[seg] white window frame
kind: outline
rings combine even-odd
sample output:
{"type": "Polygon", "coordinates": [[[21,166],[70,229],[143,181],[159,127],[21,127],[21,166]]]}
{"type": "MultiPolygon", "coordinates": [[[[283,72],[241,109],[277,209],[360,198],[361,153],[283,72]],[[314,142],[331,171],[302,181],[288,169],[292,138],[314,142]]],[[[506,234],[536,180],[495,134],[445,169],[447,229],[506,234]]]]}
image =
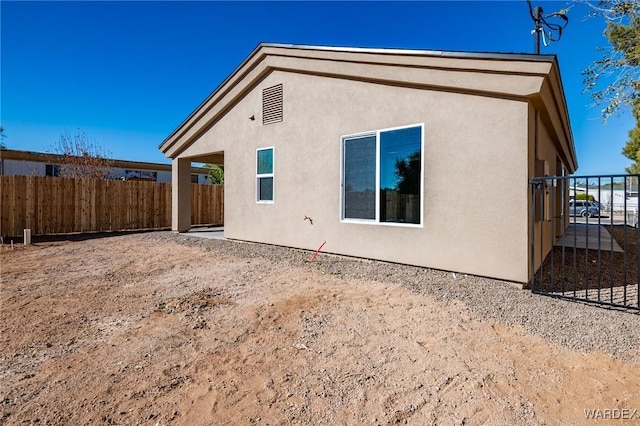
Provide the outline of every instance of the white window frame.
{"type": "Polygon", "coordinates": [[[424,151],[425,129],[424,123],[413,124],[345,135],[341,136],[340,141],[340,195],[339,218],[341,223],[348,223],[397,227],[424,228],[424,171],[425,167],[424,160],[425,153],[424,151]],[[409,128],[420,127],[420,133],[421,137],[420,146],[421,150],[420,193],[420,223],[380,222],[380,134],[385,132],[409,128]],[[375,219],[344,218],[345,200],[345,196],[344,192],[345,184],[345,166],[344,162],[345,140],[360,137],[376,136],[376,158],[375,197],[375,219]]]}
{"type": "Polygon", "coordinates": [[[272,145],[271,147],[267,147],[261,148],[256,149],[255,161],[256,167],[256,203],[261,204],[273,204],[275,199],[275,179],[274,175],[275,167],[275,149],[272,145]],[[258,153],[261,151],[266,151],[271,149],[272,153],[272,173],[260,174],[258,172],[258,153]],[[272,200],[260,200],[260,178],[272,178],[272,200]]]}

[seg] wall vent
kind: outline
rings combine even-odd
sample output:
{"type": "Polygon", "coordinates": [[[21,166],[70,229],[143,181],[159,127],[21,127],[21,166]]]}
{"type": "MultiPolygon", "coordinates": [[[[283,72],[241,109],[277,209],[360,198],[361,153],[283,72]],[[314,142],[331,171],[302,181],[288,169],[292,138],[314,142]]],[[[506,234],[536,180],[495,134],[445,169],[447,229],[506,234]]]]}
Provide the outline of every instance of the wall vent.
{"type": "Polygon", "coordinates": [[[265,125],[283,121],[283,84],[278,84],[278,85],[264,89],[262,95],[262,117],[263,125],[265,125]]]}

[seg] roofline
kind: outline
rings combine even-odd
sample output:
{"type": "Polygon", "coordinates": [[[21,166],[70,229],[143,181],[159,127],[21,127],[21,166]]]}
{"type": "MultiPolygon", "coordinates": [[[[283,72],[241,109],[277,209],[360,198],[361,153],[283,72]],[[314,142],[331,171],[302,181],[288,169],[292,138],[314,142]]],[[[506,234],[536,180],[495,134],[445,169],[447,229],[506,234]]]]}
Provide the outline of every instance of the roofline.
{"type": "Polygon", "coordinates": [[[456,58],[499,60],[520,60],[540,62],[550,62],[557,63],[557,56],[552,54],[548,55],[521,53],[501,53],[423,50],[390,48],[372,48],[318,45],[309,45],[287,44],[261,42],[250,53],[182,122],[157,146],[159,150],[170,139],[211,99],[252,59],[257,52],[263,48],[302,49],[307,50],[345,52],[379,54],[394,55],[417,56],[426,56],[456,58]]]}
{"type": "Polygon", "coordinates": [[[481,52],[451,51],[445,51],[422,49],[377,48],[348,47],[321,45],[303,45],[291,44],[269,43],[260,43],[254,51],[261,47],[268,47],[311,50],[344,52],[367,53],[378,54],[436,56],[445,57],[463,58],[490,59],[502,60],[506,59],[519,60],[530,60],[544,62],[553,61],[556,55],[552,54],[543,55],[539,54],[519,53],[481,52]]]}
{"type": "Polygon", "coordinates": [[[187,123],[216,93],[224,87],[226,83],[234,77],[250,60],[265,44],[260,43],[257,47],[253,49],[251,53],[226,77],[198,106],[167,136],[158,146],[158,150],[159,149],[183,127],[183,125],[187,123]]]}
{"type": "Polygon", "coordinates": [[[564,106],[564,113],[566,117],[569,135],[568,135],[570,142],[571,140],[570,147],[573,153],[571,153],[575,162],[575,168],[574,173],[578,170],[579,166],[578,157],[575,145],[575,141],[573,135],[573,131],[571,123],[571,119],[568,108],[562,77],[560,70],[560,66],[559,59],[555,56],[554,61],[556,68],[555,72],[556,72],[562,97],[564,106]]]}
{"type": "MultiPolygon", "coordinates": [[[[3,148],[0,151],[0,160],[32,161],[39,162],[55,162],[63,157],[61,154],[11,149],[3,148]],[[8,159],[6,154],[9,154],[8,159]]],[[[111,167],[125,168],[129,167],[142,169],[162,171],[171,171],[173,165],[165,163],[156,163],[127,160],[123,160],[107,158],[106,160],[109,162],[111,167]]],[[[192,167],[192,172],[200,172],[207,173],[208,169],[201,167],[192,167]]]]}

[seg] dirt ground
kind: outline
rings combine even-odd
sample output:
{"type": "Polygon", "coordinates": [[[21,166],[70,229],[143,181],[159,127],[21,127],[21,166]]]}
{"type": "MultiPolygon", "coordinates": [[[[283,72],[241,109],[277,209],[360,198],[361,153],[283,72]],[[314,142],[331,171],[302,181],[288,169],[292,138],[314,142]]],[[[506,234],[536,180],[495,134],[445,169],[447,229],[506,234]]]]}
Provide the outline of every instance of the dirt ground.
{"type": "Polygon", "coordinates": [[[246,258],[135,234],[105,238],[41,243],[1,250],[0,373],[0,424],[139,424],[143,425],[256,424],[413,424],[417,425],[640,424],[640,378],[640,364],[595,352],[581,353],[545,340],[523,329],[475,316],[466,304],[454,298],[446,303],[396,284],[330,275],[309,265],[274,262],[261,256],[246,258]],[[593,410],[600,420],[587,420],[584,410],[593,410]]]}

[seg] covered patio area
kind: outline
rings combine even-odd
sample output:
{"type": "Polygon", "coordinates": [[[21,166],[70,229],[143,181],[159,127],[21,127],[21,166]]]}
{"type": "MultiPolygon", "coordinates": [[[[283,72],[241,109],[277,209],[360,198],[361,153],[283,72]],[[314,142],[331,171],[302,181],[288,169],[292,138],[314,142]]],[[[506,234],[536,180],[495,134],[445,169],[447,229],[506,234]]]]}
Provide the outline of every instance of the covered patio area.
{"type": "Polygon", "coordinates": [[[595,224],[571,223],[562,236],[554,244],[555,247],[575,248],[594,250],[607,250],[622,253],[623,251],[619,244],[613,239],[611,235],[603,225],[595,224]]]}

